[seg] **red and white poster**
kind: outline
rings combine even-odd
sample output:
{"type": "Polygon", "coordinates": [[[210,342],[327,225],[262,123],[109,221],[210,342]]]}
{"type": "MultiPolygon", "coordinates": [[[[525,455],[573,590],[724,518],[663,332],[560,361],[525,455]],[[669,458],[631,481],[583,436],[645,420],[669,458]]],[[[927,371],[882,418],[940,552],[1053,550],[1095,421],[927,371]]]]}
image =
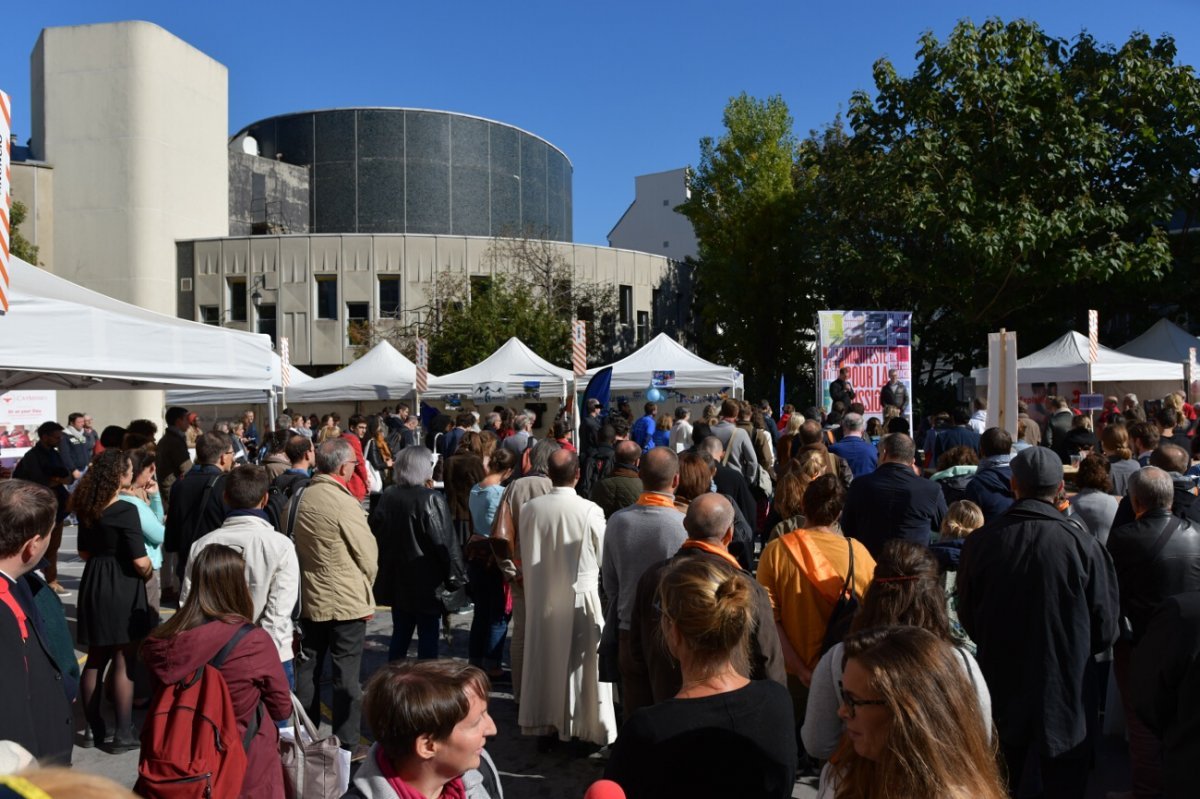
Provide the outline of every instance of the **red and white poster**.
{"type": "Polygon", "coordinates": [[[898,373],[898,380],[907,390],[909,401],[904,413],[912,420],[911,313],[884,311],[823,311],[818,313],[819,331],[818,362],[818,401],[827,412],[832,406],[829,390],[830,383],[838,378],[839,370],[846,367],[855,393],[855,401],[862,403],[868,417],[882,417],[880,391],[889,380],[889,371],[895,369],[898,373]]]}
{"type": "Polygon", "coordinates": [[[43,422],[56,420],[57,411],[56,402],[56,391],[24,391],[16,390],[0,393],[0,458],[8,465],[9,461],[18,459],[30,447],[36,442],[36,430],[43,422]]]}

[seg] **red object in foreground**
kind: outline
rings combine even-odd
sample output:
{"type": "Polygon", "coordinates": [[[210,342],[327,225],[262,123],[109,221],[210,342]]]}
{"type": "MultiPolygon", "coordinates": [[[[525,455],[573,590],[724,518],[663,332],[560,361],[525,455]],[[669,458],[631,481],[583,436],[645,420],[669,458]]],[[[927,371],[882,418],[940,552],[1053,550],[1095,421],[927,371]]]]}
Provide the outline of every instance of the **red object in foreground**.
{"type": "Polygon", "coordinates": [[[625,799],[626,794],[618,784],[609,780],[599,780],[591,785],[585,794],[584,799],[625,799]]]}

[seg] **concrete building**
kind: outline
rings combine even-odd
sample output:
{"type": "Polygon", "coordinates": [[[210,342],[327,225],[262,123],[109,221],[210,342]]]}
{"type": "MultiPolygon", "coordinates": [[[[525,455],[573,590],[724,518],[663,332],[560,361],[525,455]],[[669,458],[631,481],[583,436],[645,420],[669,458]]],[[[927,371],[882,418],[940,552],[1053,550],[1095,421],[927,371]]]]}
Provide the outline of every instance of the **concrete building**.
{"type": "MultiPolygon", "coordinates": [[[[226,67],[156,25],[144,22],[120,22],[44,29],[31,54],[31,158],[53,166],[53,242],[42,259],[55,274],[118,299],[164,313],[175,311],[174,240],[228,234],[228,79],[226,67]]],[[[137,392],[109,398],[106,392],[60,392],[60,408],[90,408],[99,421],[162,416],[162,392],[137,392]]],[[[64,336],[71,336],[70,320],[64,320],[64,336]]],[[[37,216],[44,219],[43,203],[38,199],[37,216]]]]}
{"type": "Polygon", "coordinates": [[[53,271],[54,251],[54,170],[50,164],[29,158],[28,148],[14,146],[11,166],[12,194],[14,202],[21,202],[26,208],[27,215],[19,231],[30,243],[38,248],[38,260],[40,265],[53,271]]]}
{"type": "Polygon", "coordinates": [[[678,261],[697,257],[698,243],[694,230],[689,220],[674,209],[690,198],[687,167],[635,177],[635,199],[608,235],[609,246],[659,254],[678,261]]]}
{"type": "MultiPolygon", "coordinates": [[[[467,281],[489,277],[507,268],[503,243],[489,237],[399,234],[247,236],[183,241],[178,243],[179,307],[181,317],[288,338],[291,362],[320,371],[352,362],[360,351],[355,326],[391,319],[402,325],[428,319],[430,296],[438,280],[450,276],[467,281]],[[260,295],[257,307],[251,298],[260,295]]],[[[600,335],[615,352],[628,352],[662,330],[677,332],[686,316],[690,291],[690,272],[669,259],[648,253],[561,242],[537,242],[533,245],[571,268],[577,281],[613,283],[619,297],[616,318],[593,320],[590,335],[600,335]]]]}

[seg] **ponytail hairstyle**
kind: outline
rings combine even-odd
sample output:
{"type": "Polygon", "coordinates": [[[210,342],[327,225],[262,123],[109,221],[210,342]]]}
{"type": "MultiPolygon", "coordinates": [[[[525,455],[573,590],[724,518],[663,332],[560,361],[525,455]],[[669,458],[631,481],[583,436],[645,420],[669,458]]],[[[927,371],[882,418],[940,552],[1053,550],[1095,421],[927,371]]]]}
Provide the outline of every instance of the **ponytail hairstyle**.
{"type": "Polygon", "coordinates": [[[753,585],[746,575],[727,566],[702,559],[685,558],[670,566],[660,580],[658,596],[663,618],[673,624],[700,670],[710,673],[719,673],[728,662],[742,676],[749,676],[748,639],[753,623],[753,585]]]}
{"type": "Polygon", "coordinates": [[[958,500],[950,505],[940,528],[940,538],[949,540],[960,539],[965,537],[983,525],[984,517],[981,508],[975,503],[969,500],[958,500]]]}

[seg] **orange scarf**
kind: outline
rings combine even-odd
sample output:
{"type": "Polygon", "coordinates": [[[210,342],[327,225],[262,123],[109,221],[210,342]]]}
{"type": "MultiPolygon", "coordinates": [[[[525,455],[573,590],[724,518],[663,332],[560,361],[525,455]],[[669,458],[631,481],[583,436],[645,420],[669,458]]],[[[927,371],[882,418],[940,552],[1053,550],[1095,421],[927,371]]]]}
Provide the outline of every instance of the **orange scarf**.
{"type": "Polygon", "coordinates": [[[635,504],[641,506],[670,508],[678,511],[674,504],[674,497],[669,495],[658,492],[642,492],[635,504]]]}
{"type": "Polygon", "coordinates": [[[742,567],[738,562],[728,551],[724,546],[711,544],[706,541],[688,538],[682,545],[681,549],[697,549],[722,558],[732,565],[735,568],[741,571],[742,567]]]}
{"type": "Polygon", "coordinates": [[[800,571],[829,602],[836,602],[841,593],[845,580],[837,571],[821,551],[816,543],[812,541],[806,529],[799,529],[782,536],[777,539],[791,556],[800,571]]]}

